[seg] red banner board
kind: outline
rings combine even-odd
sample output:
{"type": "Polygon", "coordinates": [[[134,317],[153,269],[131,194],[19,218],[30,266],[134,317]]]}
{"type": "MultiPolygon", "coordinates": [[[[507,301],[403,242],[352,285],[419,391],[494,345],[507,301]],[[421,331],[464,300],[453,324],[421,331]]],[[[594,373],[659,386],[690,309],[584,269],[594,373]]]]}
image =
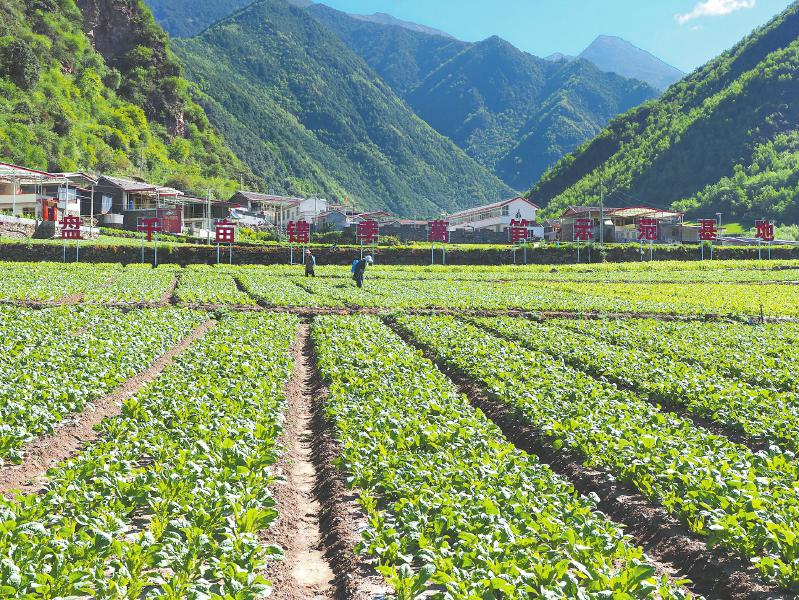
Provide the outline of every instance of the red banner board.
{"type": "Polygon", "coordinates": [[[449,231],[448,229],[449,225],[448,221],[438,220],[428,222],[429,231],[428,232],[428,241],[433,243],[438,242],[445,243],[449,243],[449,231]]]}

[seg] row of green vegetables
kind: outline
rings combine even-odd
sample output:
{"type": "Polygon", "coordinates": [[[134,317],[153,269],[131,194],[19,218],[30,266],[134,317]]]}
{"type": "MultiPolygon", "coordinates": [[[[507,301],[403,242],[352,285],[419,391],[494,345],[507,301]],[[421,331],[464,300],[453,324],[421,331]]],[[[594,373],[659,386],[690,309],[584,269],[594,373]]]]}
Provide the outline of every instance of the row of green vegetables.
{"type": "Polygon", "coordinates": [[[593,501],[581,496],[536,458],[517,450],[483,414],[473,408],[444,375],[375,317],[317,317],[311,330],[321,376],[330,384],[325,410],[341,448],[340,465],[359,494],[370,524],[363,534],[362,550],[376,559],[379,569],[401,600],[412,599],[425,592],[439,598],[681,598],[687,595],[667,579],[657,576],[639,549],[630,545],[618,526],[594,510],[593,501]]]}
{"type": "MultiPolygon", "coordinates": [[[[403,280],[436,279],[462,280],[466,281],[507,280],[543,281],[547,280],[608,281],[632,281],[636,282],[661,281],[792,281],[799,280],[799,261],[784,260],[776,261],[744,261],[736,260],[714,261],[672,261],[576,264],[570,265],[506,265],[502,266],[458,265],[383,265],[377,255],[377,264],[368,269],[373,278],[399,279],[403,280]]],[[[243,267],[264,269],[274,276],[289,276],[302,271],[302,266],[285,264],[266,267],[243,267]]],[[[342,266],[324,264],[324,259],[320,257],[316,272],[320,277],[340,277],[342,266]]]]}
{"type": "Polygon", "coordinates": [[[39,310],[5,307],[2,314],[5,318],[0,325],[0,334],[11,352],[0,357],[0,435],[0,466],[4,460],[19,461],[23,444],[36,436],[49,433],[69,414],[79,412],[89,403],[101,397],[126,380],[145,369],[151,362],[175,345],[203,320],[201,313],[175,309],[150,309],[125,312],[117,309],[85,309],[81,307],[58,307],[39,310]]]}
{"type": "Polygon", "coordinates": [[[794,367],[799,361],[799,325],[791,323],[765,324],[757,323],[753,325],[724,322],[667,322],[650,319],[625,319],[621,320],[599,320],[561,321],[562,325],[593,337],[598,337],[627,348],[659,354],[666,358],[695,365],[718,376],[742,380],[756,386],[795,393],[799,391],[799,371],[794,367]]]}
{"type": "Polygon", "coordinates": [[[602,377],[634,391],[641,397],[660,404],[684,407],[691,413],[717,422],[752,438],[763,439],[779,444],[795,452],[799,449],[799,399],[794,393],[753,386],[747,382],[726,377],[715,370],[712,365],[705,367],[681,361],[660,353],[612,344],[592,335],[585,335],[573,330],[568,323],[549,322],[537,325],[523,319],[500,318],[476,320],[479,324],[536,350],[542,350],[576,368],[598,377],[602,377]]]}
{"type": "Polygon", "coordinates": [[[87,302],[126,303],[158,303],[169,290],[179,267],[171,264],[154,269],[148,264],[140,265],[96,264],[12,263],[0,263],[0,279],[3,283],[0,293],[0,300],[56,301],[78,296],[87,302]]]}
{"type": "Polygon", "coordinates": [[[481,383],[495,399],[512,407],[521,419],[542,431],[556,447],[582,454],[586,463],[608,471],[681,519],[692,530],[706,537],[709,545],[720,545],[754,562],[766,580],[791,588],[799,587],[799,494],[799,467],[793,454],[772,448],[767,452],[754,453],[724,437],[713,435],[674,414],[666,414],[630,392],[591,377],[543,351],[497,337],[472,324],[447,317],[399,317],[399,324],[443,361],[481,383]]]}
{"type": "Polygon", "coordinates": [[[198,266],[190,266],[180,272],[178,285],[175,294],[176,299],[180,302],[186,304],[251,306],[256,304],[254,296],[239,289],[233,275],[226,271],[203,265],[198,266]]]}
{"type": "MultiPolygon", "coordinates": [[[[203,265],[181,269],[173,265],[163,265],[154,270],[147,265],[100,265],[32,263],[0,263],[0,273],[6,285],[0,292],[0,300],[56,300],[79,295],[87,302],[150,303],[159,301],[168,293],[176,275],[180,280],[176,293],[178,301],[191,304],[252,305],[255,299],[267,305],[320,307],[337,306],[400,308],[513,309],[689,314],[715,313],[742,316],[758,315],[761,307],[767,316],[799,316],[799,286],[775,284],[701,283],[719,273],[731,273],[729,280],[737,281],[738,269],[693,269],[683,266],[689,279],[681,283],[651,282],[665,278],[669,272],[658,267],[649,279],[629,276],[643,271],[609,269],[602,267],[571,271],[563,282],[555,272],[551,281],[540,277],[540,270],[474,267],[428,269],[424,267],[371,268],[367,270],[367,281],[364,290],[355,287],[346,267],[319,268],[319,278],[305,279],[299,266],[238,267],[230,266],[210,267],[203,265]],[[588,281],[574,280],[583,275],[588,281]]],[[[764,275],[791,278],[793,270],[766,271],[757,263],[740,266],[740,273],[750,273],[755,280],[764,275]]]]}
{"type": "Polygon", "coordinates": [[[100,439],[76,457],[50,470],[44,492],[0,501],[0,597],[33,599],[92,598],[249,599],[264,597],[270,587],[261,574],[268,559],[280,554],[280,549],[264,545],[257,535],[277,517],[269,487],[275,479],[271,468],[277,458],[284,385],[292,370],[288,349],[298,321],[287,315],[230,315],[177,358],[158,379],[123,404],[122,416],[102,422],[100,439]]]}

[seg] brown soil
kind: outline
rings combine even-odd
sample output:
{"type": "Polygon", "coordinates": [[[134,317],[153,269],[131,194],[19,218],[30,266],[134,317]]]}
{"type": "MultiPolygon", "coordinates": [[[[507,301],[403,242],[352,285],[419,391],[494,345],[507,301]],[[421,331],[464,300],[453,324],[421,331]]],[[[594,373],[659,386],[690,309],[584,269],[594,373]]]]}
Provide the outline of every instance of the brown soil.
{"type": "Polygon", "coordinates": [[[65,297],[53,303],[67,306],[81,304],[84,299],[84,294],[75,294],[73,295],[65,296],[65,297]]]}
{"type": "Polygon", "coordinates": [[[382,578],[374,571],[371,561],[355,554],[354,549],[361,538],[358,532],[367,525],[367,517],[357,501],[358,497],[356,491],[348,489],[345,480],[346,475],[335,466],[334,462],[340,454],[339,446],[333,435],[332,428],[323,411],[328,392],[315,369],[312,361],[313,351],[311,341],[307,338],[303,354],[311,363],[311,400],[312,458],[317,474],[317,479],[314,492],[322,505],[320,519],[325,556],[335,572],[335,599],[340,600],[370,600],[389,597],[390,590],[382,578]]]}
{"type": "Polygon", "coordinates": [[[607,473],[581,465],[581,457],[573,455],[564,450],[555,450],[543,433],[527,424],[507,406],[488,397],[483,388],[461,373],[443,364],[426,348],[414,340],[390,321],[390,326],[409,344],[419,349],[450,378],[475,407],[479,409],[501,429],[506,438],[523,451],[536,455],[558,474],[571,482],[582,495],[593,493],[600,499],[596,507],[616,522],[622,524],[634,543],[643,548],[653,566],[675,578],[686,578],[693,582],[687,587],[693,592],[709,598],[720,598],[732,600],[771,600],[798,597],[790,593],[764,584],[750,564],[716,549],[710,550],[703,539],[695,534],[660,507],[651,505],[647,499],[629,486],[609,478],[607,473]]]}
{"type": "Polygon", "coordinates": [[[94,403],[94,409],[88,409],[67,419],[52,435],[35,439],[22,448],[25,458],[21,465],[5,465],[0,468],[0,493],[12,498],[14,489],[25,493],[34,493],[43,487],[46,471],[55,464],[73,457],[85,446],[98,439],[100,433],[94,429],[103,419],[116,417],[120,414],[122,403],[158,377],[164,369],[170,365],[176,357],[217,323],[213,320],[207,320],[196,328],[192,333],[150,365],[146,370],[123,383],[110,394],[94,403]]]}
{"type": "Polygon", "coordinates": [[[279,516],[276,524],[262,535],[265,542],[281,546],[284,550],[284,560],[270,563],[266,575],[273,584],[272,597],[278,600],[324,600],[334,598],[335,575],[322,550],[320,522],[321,505],[314,495],[316,472],[312,462],[311,395],[309,357],[305,351],[308,337],[308,325],[302,324],[292,347],[294,366],[292,376],[285,390],[286,399],[284,427],[280,442],[286,450],[278,463],[276,471],[285,477],[285,481],[276,487],[274,495],[279,516]]]}
{"type": "Polygon", "coordinates": [[[164,293],[161,298],[159,302],[159,306],[168,306],[172,302],[173,302],[175,290],[176,290],[179,280],[179,276],[176,274],[173,279],[168,289],[164,293]]]}

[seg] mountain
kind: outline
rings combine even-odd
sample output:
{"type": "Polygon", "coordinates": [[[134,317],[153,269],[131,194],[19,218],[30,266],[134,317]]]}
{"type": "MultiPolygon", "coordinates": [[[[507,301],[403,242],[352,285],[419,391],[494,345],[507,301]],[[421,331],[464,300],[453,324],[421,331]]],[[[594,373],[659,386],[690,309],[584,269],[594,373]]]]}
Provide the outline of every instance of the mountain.
{"type": "Polygon", "coordinates": [[[576,56],[569,55],[559,52],[555,52],[543,58],[546,60],[554,62],[566,60],[567,61],[571,61],[576,59],[576,56]]]}
{"type": "Polygon", "coordinates": [[[644,81],[659,90],[664,90],[684,77],[685,73],[661,60],[650,53],[635,46],[622,38],[611,36],[601,35],[594,40],[579,56],[595,65],[603,71],[615,73],[624,77],[644,81]]]}
{"type": "Polygon", "coordinates": [[[51,171],[100,171],[110,174],[137,175],[189,191],[205,192],[210,186],[222,195],[233,191],[241,174],[254,187],[258,181],[227,147],[201,108],[190,100],[188,85],[162,31],[155,23],[148,9],[136,0],[49,0],[0,0],[0,160],[51,171]]]}
{"type": "Polygon", "coordinates": [[[462,42],[448,37],[419,32],[402,26],[381,24],[371,20],[360,19],[322,4],[314,4],[306,10],[319,21],[329,28],[357,54],[367,62],[396,93],[405,99],[432,72],[470,46],[468,42],[462,42]]]}
{"type": "Polygon", "coordinates": [[[451,35],[443,31],[430,27],[407,21],[401,20],[385,13],[376,13],[369,15],[362,15],[352,14],[351,16],[358,20],[374,23],[381,25],[396,26],[420,33],[454,39],[451,35]]]}
{"type": "Polygon", "coordinates": [[[418,115],[513,187],[519,189],[529,188],[544,171],[564,155],[600,131],[610,118],[656,96],[657,91],[643,83],[603,72],[585,61],[551,62],[523,52],[496,36],[477,43],[469,43],[394,26],[361,21],[347,14],[317,3],[306,10],[332,30],[406,100],[418,115]]]}
{"type": "Polygon", "coordinates": [[[660,99],[646,104],[612,121],[598,136],[561,161],[537,183],[529,195],[552,215],[571,204],[587,205],[598,201],[601,176],[609,203],[647,204],[662,207],[674,206],[692,216],[713,216],[717,211],[725,214],[725,221],[740,219],[748,222],[765,216],[784,222],[799,222],[799,23],[799,3],[794,3],[776,18],[715,59],[668,89],[660,99]]]}
{"type": "Polygon", "coordinates": [[[282,0],[260,0],[192,38],[173,41],[188,74],[202,90],[198,99],[238,155],[276,191],[324,195],[331,199],[355,201],[365,209],[387,208],[400,215],[432,215],[496,200],[513,193],[510,189],[421,119],[346,45],[308,13],[282,0]]]}
{"type": "Polygon", "coordinates": [[[253,0],[147,0],[155,18],[166,31],[173,37],[190,37],[199,33],[212,24],[228,16],[250,4],[253,0]]]}

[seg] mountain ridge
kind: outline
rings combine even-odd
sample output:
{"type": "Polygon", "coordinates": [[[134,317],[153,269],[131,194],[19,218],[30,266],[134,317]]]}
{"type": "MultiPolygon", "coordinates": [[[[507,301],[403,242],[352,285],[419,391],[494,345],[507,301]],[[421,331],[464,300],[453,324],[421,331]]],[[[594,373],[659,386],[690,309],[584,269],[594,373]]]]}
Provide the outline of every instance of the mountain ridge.
{"type": "Polygon", "coordinates": [[[672,206],[694,216],[721,213],[746,221],[767,217],[790,222],[799,220],[799,107],[799,84],[795,76],[799,66],[799,2],[794,4],[734,46],[671,87],[660,97],[612,121],[599,135],[562,160],[533,187],[529,195],[553,214],[570,204],[597,202],[601,176],[605,190],[624,198],[664,208],[672,206]]]}
{"type": "Polygon", "coordinates": [[[356,200],[361,208],[387,209],[406,216],[432,216],[460,208],[500,199],[514,192],[423,121],[358,57],[341,40],[308,13],[281,0],[259,0],[193,38],[174,41],[187,72],[202,90],[198,99],[233,147],[269,185],[286,192],[325,195],[334,201],[356,200]]]}
{"type": "Polygon", "coordinates": [[[356,21],[345,13],[317,3],[307,10],[333,31],[407,101],[418,115],[515,188],[528,189],[545,170],[565,154],[596,134],[611,117],[655,96],[657,92],[641,83],[628,81],[618,76],[604,73],[580,59],[574,64],[547,61],[520,50],[497,35],[474,43],[427,35],[394,27],[356,21]],[[564,90],[553,90],[545,84],[549,78],[563,82],[564,90]],[[595,103],[585,102],[577,96],[583,93],[595,103]]]}
{"type": "Polygon", "coordinates": [[[640,80],[645,82],[660,90],[664,90],[684,77],[685,73],[645,50],[618,36],[599,35],[587,48],[580,53],[578,57],[590,61],[603,71],[615,73],[624,77],[640,80]]]}

